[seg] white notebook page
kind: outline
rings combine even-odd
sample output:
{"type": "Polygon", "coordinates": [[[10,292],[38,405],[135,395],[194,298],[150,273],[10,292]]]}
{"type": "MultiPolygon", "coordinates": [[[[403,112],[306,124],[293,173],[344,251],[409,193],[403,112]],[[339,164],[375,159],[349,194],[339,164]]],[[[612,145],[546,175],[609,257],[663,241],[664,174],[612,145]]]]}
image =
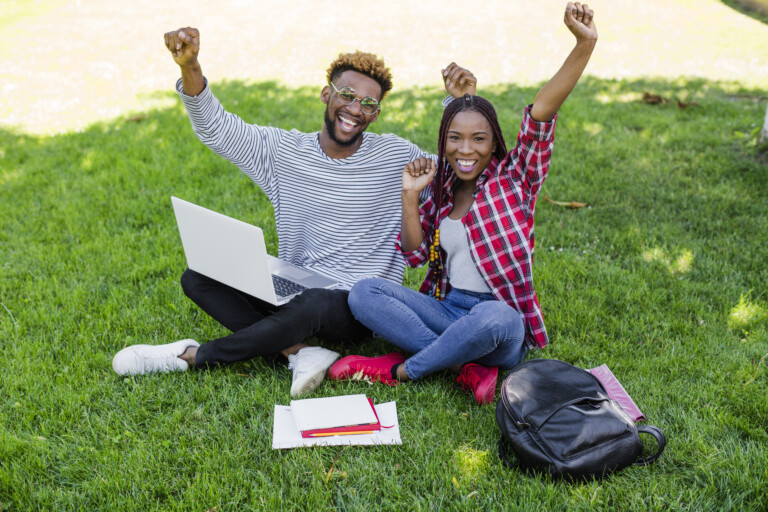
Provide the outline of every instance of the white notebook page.
{"type": "Polygon", "coordinates": [[[292,400],[290,406],[294,419],[299,430],[303,431],[347,426],[373,424],[377,422],[376,416],[367,398],[363,393],[356,395],[347,395],[332,397],[292,400]]]}

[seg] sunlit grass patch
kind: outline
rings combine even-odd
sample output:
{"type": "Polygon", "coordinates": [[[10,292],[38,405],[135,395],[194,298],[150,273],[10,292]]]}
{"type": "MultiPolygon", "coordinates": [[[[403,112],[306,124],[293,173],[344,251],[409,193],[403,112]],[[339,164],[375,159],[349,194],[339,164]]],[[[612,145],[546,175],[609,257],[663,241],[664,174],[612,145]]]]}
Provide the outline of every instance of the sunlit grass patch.
{"type": "Polygon", "coordinates": [[[760,304],[755,301],[750,300],[749,296],[742,295],[739,300],[738,304],[731,309],[728,318],[728,324],[731,329],[747,329],[754,325],[765,321],[768,317],[768,310],[765,306],[760,304]]]}
{"type": "Polygon", "coordinates": [[[456,456],[461,475],[468,478],[477,478],[488,471],[491,460],[488,450],[478,450],[465,446],[456,451],[456,456]]]}
{"type": "Polygon", "coordinates": [[[11,169],[0,172],[0,185],[4,185],[12,180],[19,178],[22,174],[21,170],[17,168],[18,169],[11,169]]]}
{"type": "Polygon", "coordinates": [[[642,255],[643,260],[648,263],[659,263],[666,269],[668,273],[672,275],[681,274],[685,274],[691,271],[694,260],[694,256],[692,251],[687,249],[683,249],[671,254],[666,250],[658,247],[645,250],[642,255]]]}

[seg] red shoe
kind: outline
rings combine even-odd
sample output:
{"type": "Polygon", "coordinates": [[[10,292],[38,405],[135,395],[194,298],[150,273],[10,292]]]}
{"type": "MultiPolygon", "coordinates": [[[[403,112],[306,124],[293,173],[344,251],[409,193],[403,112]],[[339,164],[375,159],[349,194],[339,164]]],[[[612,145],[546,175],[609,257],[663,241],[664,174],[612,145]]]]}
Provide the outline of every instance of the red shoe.
{"type": "Polygon", "coordinates": [[[476,401],[479,405],[490,404],[494,401],[498,374],[498,367],[487,367],[472,363],[468,363],[463,366],[457,379],[457,383],[466,390],[473,393],[476,401]]]}
{"type": "Polygon", "coordinates": [[[346,379],[357,380],[362,380],[370,382],[380,382],[394,386],[398,385],[399,381],[390,373],[393,366],[404,362],[406,358],[403,354],[397,353],[392,353],[376,357],[367,357],[354,355],[345,357],[339,360],[330,367],[328,374],[329,378],[333,380],[342,380],[346,379]]]}

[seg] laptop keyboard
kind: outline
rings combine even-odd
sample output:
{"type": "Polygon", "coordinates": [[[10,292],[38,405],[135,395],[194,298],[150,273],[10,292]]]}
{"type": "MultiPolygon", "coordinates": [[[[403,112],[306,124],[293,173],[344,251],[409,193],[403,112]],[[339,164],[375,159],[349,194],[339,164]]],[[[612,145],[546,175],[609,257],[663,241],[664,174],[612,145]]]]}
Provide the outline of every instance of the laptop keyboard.
{"type": "Polygon", "coordinates": [[[276,294],[279,296],[289,296],[300,292],[308,288],[299,284],[281,277],[272,274],[272,278],[276,294]]]}

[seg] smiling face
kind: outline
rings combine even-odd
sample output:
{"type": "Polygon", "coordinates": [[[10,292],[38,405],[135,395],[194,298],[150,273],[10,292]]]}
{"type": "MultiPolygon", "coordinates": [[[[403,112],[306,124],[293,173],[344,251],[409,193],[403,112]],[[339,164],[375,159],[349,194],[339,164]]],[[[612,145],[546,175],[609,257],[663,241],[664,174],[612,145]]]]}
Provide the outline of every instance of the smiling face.
{"type": "Polygon", "coordinates": [[[490,164],[496,144],[491,126],[487,119],[479,112],[471,110],[465,110],[456,114],[451,123],[446,134],[445,151],[445,156],[458,178],[464,181],[474,181],[490,164]]]}
{"type": "MultiPolygon", "coordinates": [[[[330,86],[326,86],[323,90],[321,97],[326,106],[322,135],[328,137],[334,144],[343,148],[356,148],[360,138],[369,125],[378,118],[379,110],[371,115],[367,115],[362,112],[359,100],[347,105],[341,101],[337,93],[330,86]]],[[[353,89],[357,98],[371,97],[380,100],[382,93],[381,87],[377,81],[361,73],[351,70],[346,70],[334,82],[335,87],[340,90],[346,87],[353,89]]]]}

